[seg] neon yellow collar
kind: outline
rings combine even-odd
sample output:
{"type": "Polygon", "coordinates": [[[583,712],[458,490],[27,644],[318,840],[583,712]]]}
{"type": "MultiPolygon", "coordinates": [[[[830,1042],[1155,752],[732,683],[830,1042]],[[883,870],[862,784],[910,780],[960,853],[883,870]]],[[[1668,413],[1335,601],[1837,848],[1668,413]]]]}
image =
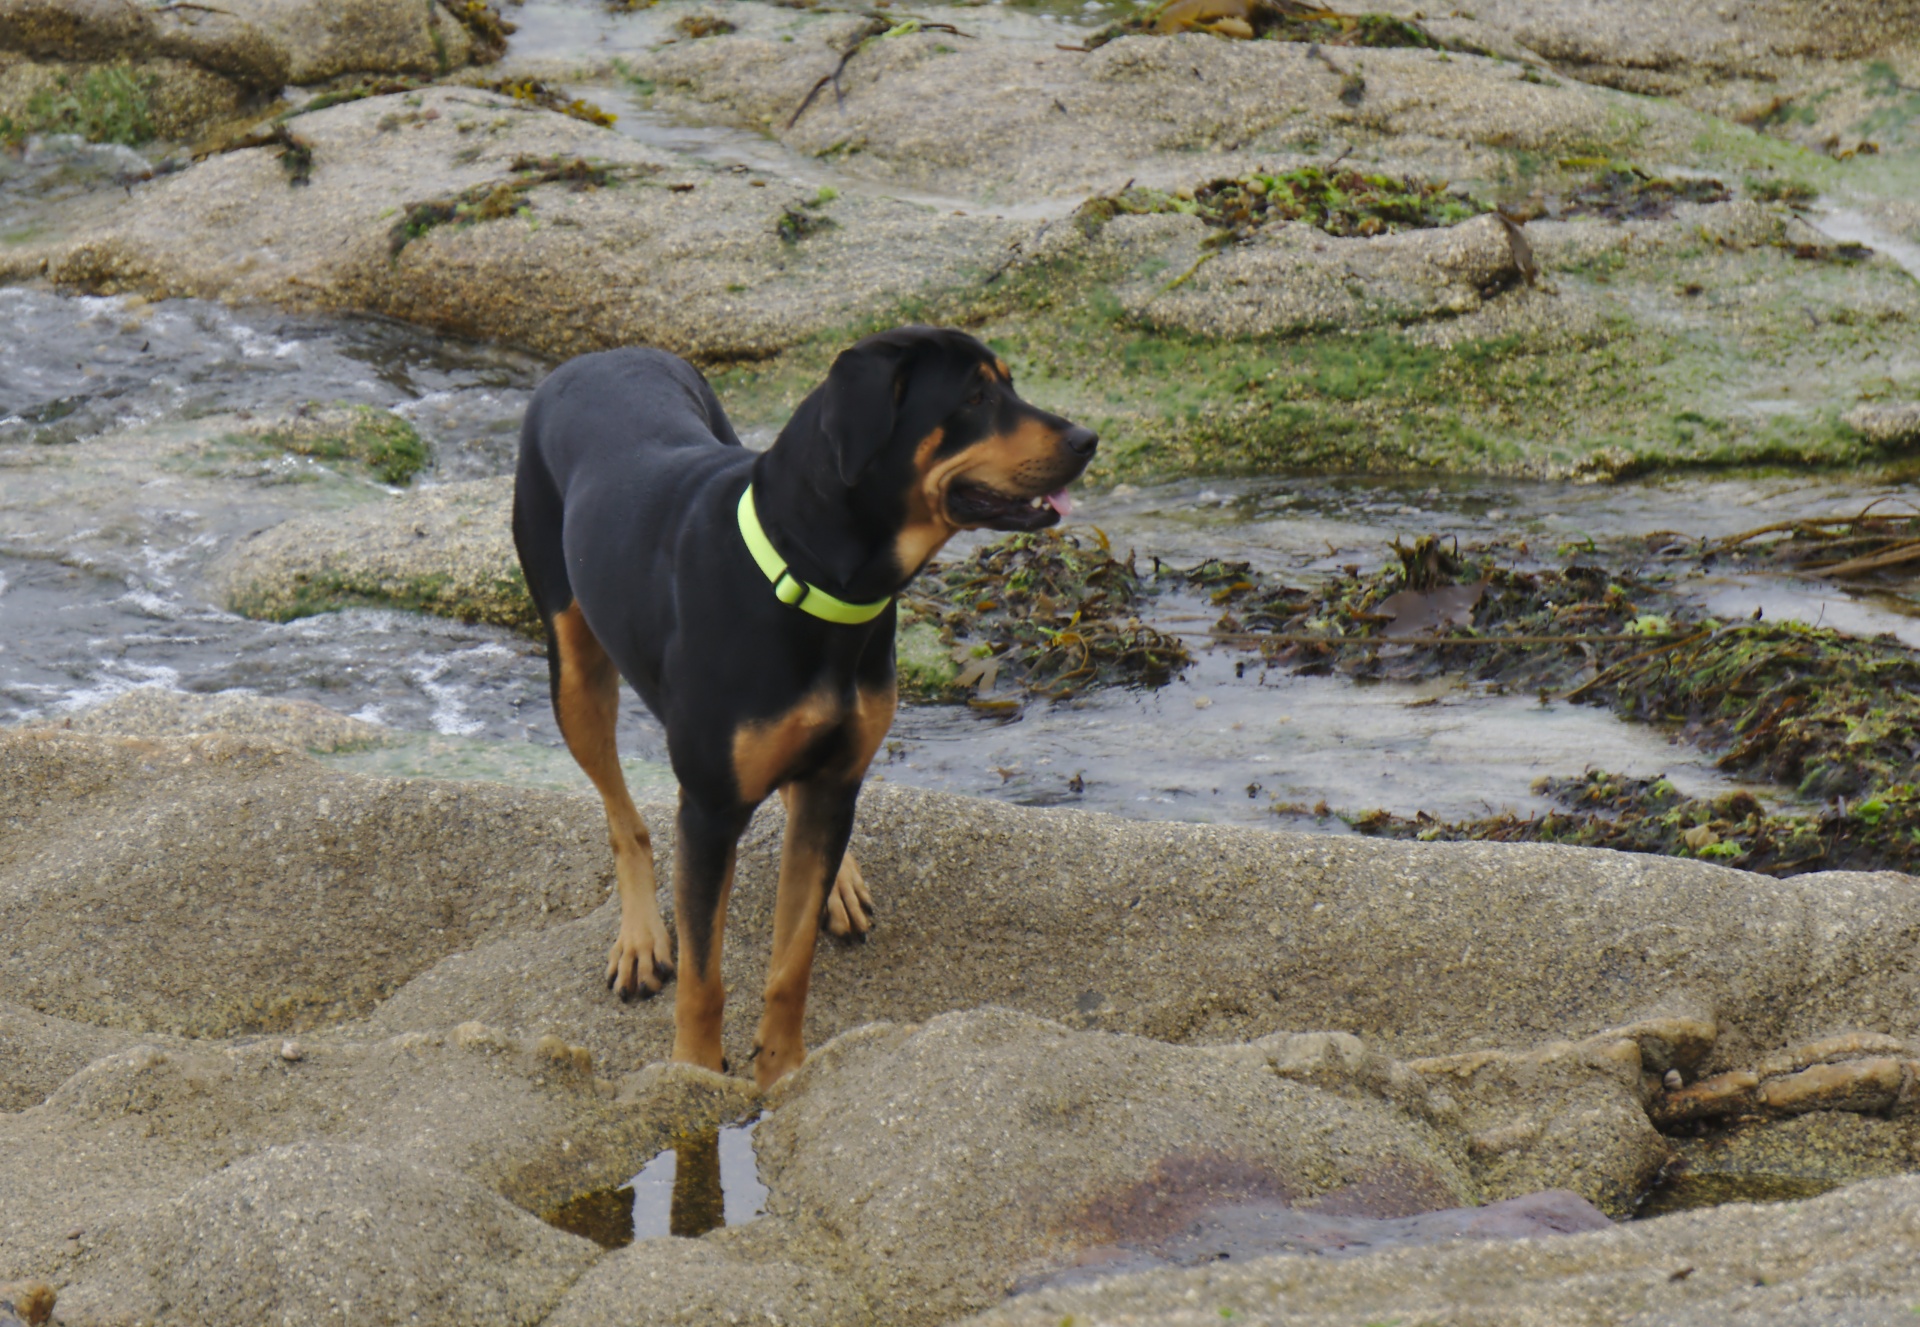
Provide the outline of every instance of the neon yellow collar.
{"type": "Polygon", "coordinates": [[[759,520],[752,487],[749,483],[738,505],[738,524],[741,535],[755,562],[773,585],[775,598],[825,621],[849,625],[863,624],[875,618],[893,602],[891,597],[875,602],[860,604],[843,601],[793,576],[766,534],[759,520]]]}

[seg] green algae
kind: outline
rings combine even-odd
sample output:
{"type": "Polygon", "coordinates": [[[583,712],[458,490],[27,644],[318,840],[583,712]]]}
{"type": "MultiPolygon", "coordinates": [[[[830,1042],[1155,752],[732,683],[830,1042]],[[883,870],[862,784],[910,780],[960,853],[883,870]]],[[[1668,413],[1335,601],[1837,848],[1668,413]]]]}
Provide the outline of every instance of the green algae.
{"type": "Polygon", "coordinates": [[[0,127],[4,137],[16,139],[33,132],[78,134],[89,141],[137,146],[151,140],[157,131],[153,95],[158,85],[158,76],[125,62],[92,67],[81,73],[63,72],[55,76],[53,86],[34,93],[27,101],[22,119],[0,127]]]}
{"type": "Polygon", "coordinates": [[[410,423],[391,412],[364,405],[321,407],[311,403],[292,418],[258,435],[260,443],[270,448],[327,461],[350,460],[365,467],[384,484],[405,485],[426,465],[430,457],[425,443],[410,423]]]}
{"type": "Polygon", "coordinates": [[[1452,225],[1480,214],[1487,209],[1444,183],[1397,175],[1307,166],[1285,172],[1250,172],[1239,177],[1216,179],[1194,189],[1173,192],[1133,187],[1089,200],[1076,212],[1076,220],[1089,234],[1114,216],[1173,213],[1197,216],[1209,225],[1238,236],[1271,222],[1302,221],[1333,235],[1367,237],[1401,230],[1452,225]]]}

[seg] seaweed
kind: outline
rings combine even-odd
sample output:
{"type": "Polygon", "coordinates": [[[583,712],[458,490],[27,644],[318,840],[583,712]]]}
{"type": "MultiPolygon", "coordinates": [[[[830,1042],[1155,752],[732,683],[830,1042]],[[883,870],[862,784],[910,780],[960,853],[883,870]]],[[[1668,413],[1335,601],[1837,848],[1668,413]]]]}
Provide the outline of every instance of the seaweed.
{"type": "Polygon", "coordinates": [[[600,127],[611,127],[618,117],[594,104],[583,99],[568,97],[564,92],[536,79],[521,77],[495,80],[479,84],[481,89],[513,98],[517,102],[528,104],[569,116],[600,127]]]}
{"type": "Polygon", "coordinates": [[[270,447],[323,460],[354,460],[367,467],[384,483],[397,486],[407,484],[429,461],[427,447],[411,424],[386,410],[364,405],[326,407],[310,402],[297,409],[293,418],[261,434],[260,441],[270,447]]]}
{"type": "Polygon", "coordinates": [[[1285,172],[1254,171],[1238,177],[1215,179],[1194,189],[1172,192],[1129,186],[1113,194],[1092,198],[1075,213],[1079,225],[1089,231],[1122,214],[1178,213],[1195,216],[1223,233],[1218,242],[1242,237],[1271,222],[1302,221],[1335,236],[1373,236],[1403,230],[1449,226],[1480,214],[1485,208],[1441,182],[1334,167],[1308,166],[1285,172]]]}
{"type": "Polygon", "coordinates": [[[822,186],[814,195],[791,202],[783,206],[780,216],[775,220],[775,231],[782,242],[792,245],[809,236],[834,227],[837,223],[821,211],[840,195],[832,186],[822,186]]]}
{"type": "Polygon", "coordinates": [[[694,14],[681,17],[673,26],[684,37],[694,40],[729,34],[737,30],[735,24],[724,18],[709,14],[694,14]]]}
{"type": "Polygon", "coordinates": [[[517,25],[503,18],[498,8],[485,0],[441,0],[442,5],[467,28],[482,59],[487,62],[499,59],[507,50],[507,38],[518,30],[517,25]]]}
{"type": "Polygon", "coordinates": [[[247,149],[278,147],[277,157],[291,187],[310,184],[314,158],[310,140],[292,132],[283,120],[275,120],[264,125],[255,127],[199,154],[198,159],[217,154],[247,149]]]}
{"type": "Polygon", "coordinates": [[[1341,47],[1386,47],[1442,49],[1446,46],[1416,21],[1379,13],[1347,14],[1292,0],[1165,0],[1144,14],[1112,24],[1089,37],[1084,45],[1090,50],[1122,36],[1203,32],[1241,40],[1263,39],[1341,47]]]}
{"type": "MultiPolygon", "coordinates": [[[[1797,623],[1717,622],[1680,599],[1667,576],[1602,564],[1595,549],[1555,567],[1503,565],[1498,548],[1462,551],[1430,536],[1393,548],[1394,558],[1370,576],[1352,567],[1312,592],[1279,585],[1240,564],[1211,563],[1183,572],[1156,567],[1156,578],[1205,589],[1225,612],[1211,633],[1221,643],[1260,651],[1266,662],[1308,673],[1336,671],[1358,678],[1418,678],[1457,672],[1502,689],[1538,689],[1542,697],[1604,705],[1623,718],[1656,724],[1715,756],[1721,771],[1777,786],[1811,806],[1774,811],[1746,792],[1689,800],[1666,783],[1599,774],[1538,785],[1570,810],[1525,818],[1509,814],[1454,824],[1375,811],[1351,819],[1357,831],[1399,837],[1555,842],[1692,856],[1779,875],[1814,868],[1912,869],[1920,859],[1920,655],[1893,637],[1863,638],[1797,623]]],[[[1880,572],[1920,559],[1914,517],[1862,515],[1844,519],[1784,523],[1713,544],[1658,534],[1642,547],[1656,557],[1713,563],[1746,550],[1776,566],[1880,572]]]]}
{"type": "Polygon", "coordinates": [[[397,258],[409,243],[437,228],[448,226],[459,228],[516,215],[530,215],[532,205],[525,195],[536,186],[548,183],[569,183],[575,193],[606,186],[617,171],[652,170],[647,167],[615,167],[592,164],[581,158],[519,156],[510,164],[515,178],[480,183],[449,197],[407,204],[389,231],[390,256],[397,258]]]}
{"type": "MultiPolygon", "coordinates": [[[[1707,177],[1662,177],[1627,163],[1603,162],[1595,172],[1558,196],[1537,195],[1505,209],[1506,214],[1519,223],[1545,216],[1555,219],[1589,216],[1619,221],[1664,219],[1671,216],[1679,202],[1706,204],[1728,201],[1733,193],[1721,180],[1707,177]]],[[[1794,196],[1789,185],[1782,185],[1780,197],[1794,196]]]]}
{"type": "Polygon", "coordinates": [[[975,705],[1015,707],[1017,700],[989,698],[1002,676],[1026,694],[1061,700],[1095,687],[1116,685],[1161,686],[1189,665],[1192,655],[1178,639],[1141,622],[1137,609],[1152,590],[1130,558],[1117,560],[1103,535],[1089,544],[1074,535],[1045,531],[1011,535],[980,547],[964,559],[930,567],[900,599],[902,624],[931,624],[962,667],[940,690],[945,699],[972,695],[975,705]]]}

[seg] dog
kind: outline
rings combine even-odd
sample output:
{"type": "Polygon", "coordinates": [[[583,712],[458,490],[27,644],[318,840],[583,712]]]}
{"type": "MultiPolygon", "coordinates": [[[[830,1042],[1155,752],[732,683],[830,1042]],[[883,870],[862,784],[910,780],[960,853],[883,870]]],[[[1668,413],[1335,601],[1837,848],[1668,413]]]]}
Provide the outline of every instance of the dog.
{"type": "Polygon", "coordinates": [[[723,1071],[720,956],[737,843],[757,805],[778,790],[789,811],[778,880],[772,953],[752,1061],[764,1088],[804,1062],[803,1017],[818,929],[858,937],[871,927],[872,899],[847,848],[861,784],[896,711],[894,598],[958,530],[1034,531],[1056,524],[1067,509],[1064,491],[1096,453],[1097,434],[1020,399],[1007,366],[983,343],[959,330],[910,326],[866,337],[841,354],[763,454],[742,446],[708,382],[685,360],[653,348],[593,352],[562,364],[537,389],[523,421],[513,507],[513,536],[529,590],[547,629],[552,705],[567,746],[604,801],[622,911],[606,982],[623,999],[653,996],[678,974],[673,1059],[723,1071]],[[649,831],[633,804],[618,762],[615,727],[622,677],[664,726],[679,791],[674,886],[677,952],[659,910],[649,831]]]}

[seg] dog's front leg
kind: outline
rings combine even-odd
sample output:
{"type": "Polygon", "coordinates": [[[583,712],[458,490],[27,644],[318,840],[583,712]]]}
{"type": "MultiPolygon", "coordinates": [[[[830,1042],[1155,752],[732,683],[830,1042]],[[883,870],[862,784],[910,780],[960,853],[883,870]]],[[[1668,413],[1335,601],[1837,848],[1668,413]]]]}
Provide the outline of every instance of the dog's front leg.
{"type": "Polygon", "coordinates": [[[751,812],[731,801],[717,802],[695,797],[683,787],[680,796],[674,878],[677,917],[679,982],[675,1005],[676,1032],[673,1059],[724,1072],[721,1034],[725,994],[721,971],[725,920],[734,874],[738,840],[751,812]]]}
{"type": "Polygon", "coordinates": [[[755,1045],[755,1078],[761,1087],[766,1087],[805,1061],[804,1014],[823,903],[841,865],[851,833],[860,783],[828,775],[792,783],[785,791],[788,817],[780,864],[772,950],[765,993],[765,1007],[755,1045]]]}

